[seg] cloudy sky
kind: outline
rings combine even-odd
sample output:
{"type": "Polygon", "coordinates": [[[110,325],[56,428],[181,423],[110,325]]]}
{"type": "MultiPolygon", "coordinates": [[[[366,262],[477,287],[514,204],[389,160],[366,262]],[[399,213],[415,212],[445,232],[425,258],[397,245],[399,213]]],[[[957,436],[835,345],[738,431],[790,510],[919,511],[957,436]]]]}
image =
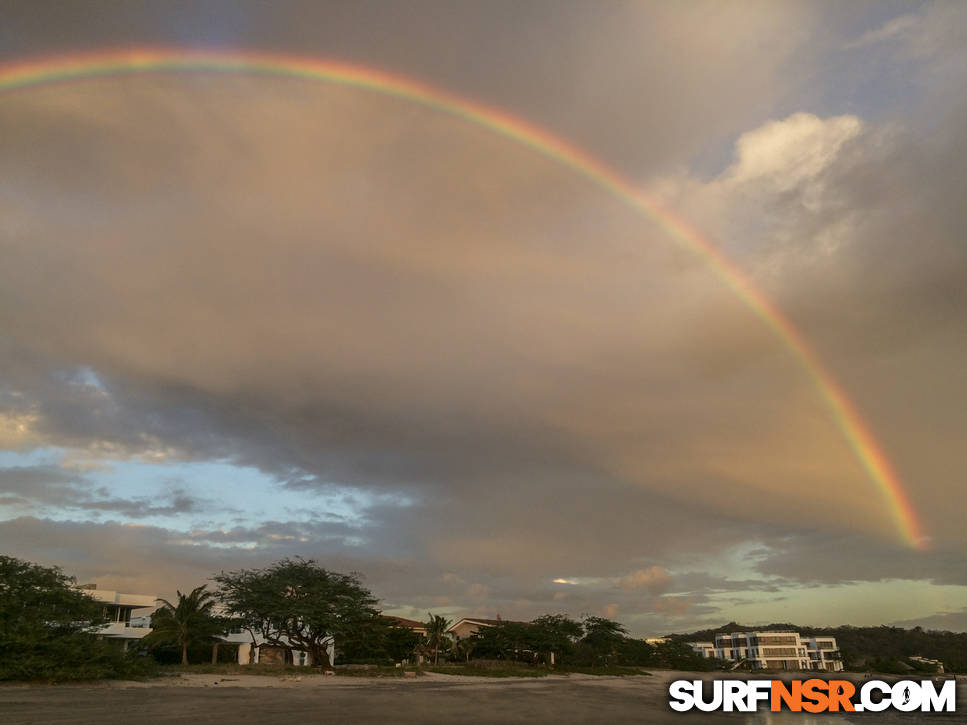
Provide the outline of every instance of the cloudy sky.
{"type": "Polygon", "coordinates": [[[387,94],[303,79],[208,71],[146,72],[0,90],[0,552],[49,564],[106,588],[165,595],[201,584],[214,573],[302,554],[336,570],[358,570],[389,612],[529,618],[548,611],[613,616],[641,635],[736,621],[858,625],[894,622],[967,630],[967,496],[967,204],[967,7],[964,3],[684,2],[53,2],[0,0],[0,73],[28,60],[135,47],[281,53],[385,70],[511,114],[567,140],[614,169],[702,232],[793,322],[855,406],[894,468],[927,539],[919,550],[898,529],[890,499],[863,466],[797,355],[734,294],[707,260],[603,188],[546,155],[463,119],[387,94]]]}

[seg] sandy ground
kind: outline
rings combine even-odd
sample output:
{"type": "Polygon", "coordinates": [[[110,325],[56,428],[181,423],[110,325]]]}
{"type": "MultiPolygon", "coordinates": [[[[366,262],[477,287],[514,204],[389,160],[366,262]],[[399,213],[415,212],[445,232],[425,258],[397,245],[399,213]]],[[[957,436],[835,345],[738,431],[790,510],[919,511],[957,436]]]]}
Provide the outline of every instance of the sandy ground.
{"type": "Polygon", "coordinates": [[[887,713],[818,716],[798,713],[718,714],[672,712],[667,704],[667,684],[674,679],[710,678],[718,675],[661,671],[650,677],[596,677],[584,675],[496,679],[429,674],[415,679],[327,677],[312,674],[300,678],[253,675],[185,675],[144,682],[115,682],[50,686],[8,685],[0,687],[0,723],[100,723],[285,723],[300,722],[377,723],[391,722],[450,723],[698,723],[716,721],[770,725],[829,723],[967,723],[967,680],[958,681],[958,712],[952,715],[887,713]]]}

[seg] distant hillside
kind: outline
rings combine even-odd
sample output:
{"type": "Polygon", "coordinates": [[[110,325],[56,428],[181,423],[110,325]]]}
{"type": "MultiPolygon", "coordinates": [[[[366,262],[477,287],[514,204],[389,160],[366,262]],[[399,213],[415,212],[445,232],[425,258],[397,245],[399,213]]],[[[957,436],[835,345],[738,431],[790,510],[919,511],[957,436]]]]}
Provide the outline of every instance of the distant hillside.
{"type": "Polygon", "coordinates": [[[732,622],[716,628],[701,630],[685,634],[669,634],[669,638],[681,641],[713,641],[716,634],[747,631],[793,630],[805,635],[826,635],[836,637],[847,669],[871,669],[883,672],[901,672],[905,669],[897,663],[917,655],[943,661],[947,672],[967,673],[967,633],[923,630],[919,627],[909,629],[887,626],[865,627],[844,626],[834,627],[814,627],[785,623],[778,623],[767,625],[745,625],[732,622]]]}

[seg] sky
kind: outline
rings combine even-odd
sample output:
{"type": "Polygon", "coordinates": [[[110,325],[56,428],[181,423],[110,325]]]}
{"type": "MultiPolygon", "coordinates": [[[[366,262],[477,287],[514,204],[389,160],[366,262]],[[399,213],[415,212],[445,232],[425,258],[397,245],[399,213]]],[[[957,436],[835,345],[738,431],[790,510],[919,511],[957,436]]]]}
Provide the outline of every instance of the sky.
{"type": "Polygon", "coordinates": [[[49,565],[106,589],[171,596],[219,573],[301,555],[336,571],[358,571],[389,614],[530,618],[548,612],[613,617],[641,637],[726,623],[886,624],[967,631],[967,445],[967,205],[967,7],[964,3],[684,2],[61,2],[0,0],[0,78],[23,63],[142,48],[241,56],[278,54],[387,72],[524,120],[611,169],[713,245],[790,324],[836,383],[892,469],[922,538],[913,542],[897,516],[897,501],[867,468],[802,356],[735,292],[717,264],[601,184],[546,153],[454,114],[390,94],[311,78],[193,69],[111,74],[0,90],[0,552],[49,565]]]}

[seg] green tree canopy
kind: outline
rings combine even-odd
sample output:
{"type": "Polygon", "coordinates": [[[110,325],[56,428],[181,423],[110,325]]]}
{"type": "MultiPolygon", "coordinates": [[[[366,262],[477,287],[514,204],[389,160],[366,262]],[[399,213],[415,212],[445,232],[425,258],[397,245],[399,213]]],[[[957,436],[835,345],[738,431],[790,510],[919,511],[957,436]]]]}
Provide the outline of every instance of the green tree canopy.
{"type": "Polygon", "coordinates": [[[314,665],[330,666],[327,648],[335,641],[361,639],[365,629],[373,626],[378,615],[377,600],[362,584],[357,574],[343,574],[326,570],[313,560],[283,559],[264,569],[251,569],[219,574],[212,579],[220,586],[217,596],[229,615],[254,635],[259,635],[269,644],[308,652],[314,665]]]}
{"type": "Polygon", "coordinates": [[[597,658],[608,661],[616,654],[623,645],[627,631],[624,626],[617,622],[603,617],[591,616],[585,616],[582,621],[584,632],[583,643],[588,646],[597,658]]]}
{"type": "Polygon", "coordinates": [[[526,623],[502,621],[492,626],[481,628],[472,636],[477,643],[474,651],[475,655],[485,658],[495,658],[511,660],[531,660],[537,651],[537,647],[532,638],[531,625],[526,623]]]}
{"type": "Polygon", "coordinates": [[[581,623],[571,619],[563,614],[547,614],[534,619],[525,632],[532,649],[545,655],[553,652],[558,662],[563,662],[566,657],[573,653],[575,644],[582,636],[584,632],[581,623]]]}
{"type": "Polygon", "coordinates": [[[340,638],[338,648],[338,658],[341,663],[366,663],[387,664],[391,662],[399,662],[409,658],[422,640],[422,636],[410,629],[397,623],[391,618],[379,616],[365,622],[349,637],[340,638]]]}
{"type": "Polygon", "coordinates": [[[162,606],[153,613],[151,620],[152,631],[144,640],[144,644],[150,647],[173,645],[181,648],[181,661],[183,665],[188,665],[188,648],[200,644],[215,644],[227,626],[225,620],[213,614],[216,601],[212,592],[207,591],[206,586],[202,585],[194,589],[187,595],[177,591],[177,605],[160,598],[162,606]]]}
{"type": "Polygon", "coordinates": [[[104,616],[104,605],[76,587],[75,580],[55,567],[45,567],[0,554],[0,680],[15,679],[87,679],[124,676],[145,668],[144,664],[124,654],[110,642],[98,639],[96,632],[108,620],[104,616]]]}

